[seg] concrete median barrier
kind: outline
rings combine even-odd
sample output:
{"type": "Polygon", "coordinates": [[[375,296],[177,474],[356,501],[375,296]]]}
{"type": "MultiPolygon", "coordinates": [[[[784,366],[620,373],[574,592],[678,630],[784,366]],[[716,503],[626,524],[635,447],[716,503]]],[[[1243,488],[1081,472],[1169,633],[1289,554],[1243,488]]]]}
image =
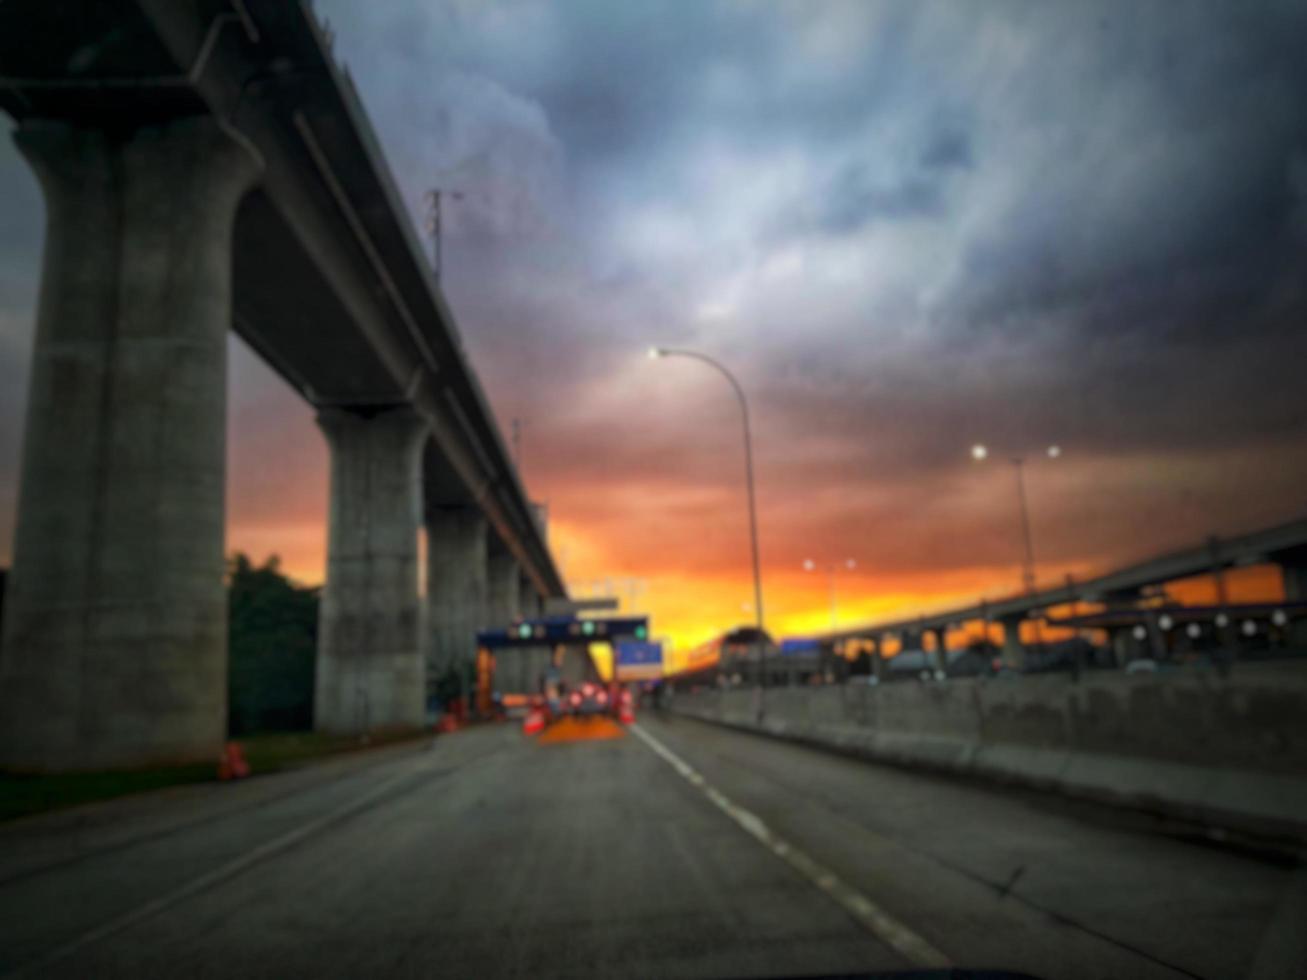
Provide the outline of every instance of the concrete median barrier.
{"type": "Polygon", "coordinates": [[[671,708],[676,713],[745,730],[817,745],[897,765],[973,776],[1151,812],[1213,827],[1307,843],[1307,661],[1240,665],[1227,676],[1199,669],[1138,677],[1114,672],[1001,679],[961,679],[938,683],[905,682],[880,686],[839,686],[766,690],[760,720],[754,690],[708,690],[676,695],[671,708]]]}

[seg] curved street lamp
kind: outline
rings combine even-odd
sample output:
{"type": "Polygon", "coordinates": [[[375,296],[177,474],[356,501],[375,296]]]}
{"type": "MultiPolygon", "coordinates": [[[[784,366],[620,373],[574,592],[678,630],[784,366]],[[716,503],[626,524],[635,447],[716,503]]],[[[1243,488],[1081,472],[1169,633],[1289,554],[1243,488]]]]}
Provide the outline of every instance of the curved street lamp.
{"type": "Polygon", "coordinates": [[[756,508],[749,413],[745,393],[734,375],[724,366],[713,358],[695,351],[654,346],[649,348],[648,355],[651,360],[669,357],[687,357],[707,364],[723,376],[730,384],[737,398],[742,415],[751,553],[754,590],[754,607],[756,626],[759,635],[757,641],[757,682],[761,690],[762,670],[761,634],[764,628],[764,619],[756,513],[756,508]]]}
{"type": "MultiPolygon", "coordinates": [[[[1015,470],[1024,545],[1023,583],[1026,593],[1033,593],[1036,587],[1035,578],[1035,562],[1024,477],[1025,457],[1015,456],[1009,459],[1015,470]]],[[[983,444],[972,445],[970,452],[973,461],[984,462],[989,456],[988,447],[983,444]]],[[[1044,454],[1050,459],[1058,459],[1062,454],[1062,448],[1056,444],[1048,446],[1044,454]]]]}

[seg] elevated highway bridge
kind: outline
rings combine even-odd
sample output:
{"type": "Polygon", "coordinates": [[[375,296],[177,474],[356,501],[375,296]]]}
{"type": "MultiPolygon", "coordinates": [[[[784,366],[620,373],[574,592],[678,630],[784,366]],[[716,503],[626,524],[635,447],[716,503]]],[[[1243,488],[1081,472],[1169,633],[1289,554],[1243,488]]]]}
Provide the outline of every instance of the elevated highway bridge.
{"type": "Polygon", "coordinates": [[[331,453],[330,525],[317,678],[316,725],[333,733],[422,723],[426,672],[472,656],[472,633],[566,594],[557,567],[349,76],[336,62],[322,27],[305,3],[229,0],[19,0],[0,5],[0,107],[16,124],[14,137],[39,177],[47,205],[47,230],[14,556],[0,666],[0,764],[49,770],[213,758],[225,730],[226,607],[223,586],[226,332],[238,332],[316,411],[331,453]],[[426,608],[417,596],[418,531],[426,526],[426,608]]]}

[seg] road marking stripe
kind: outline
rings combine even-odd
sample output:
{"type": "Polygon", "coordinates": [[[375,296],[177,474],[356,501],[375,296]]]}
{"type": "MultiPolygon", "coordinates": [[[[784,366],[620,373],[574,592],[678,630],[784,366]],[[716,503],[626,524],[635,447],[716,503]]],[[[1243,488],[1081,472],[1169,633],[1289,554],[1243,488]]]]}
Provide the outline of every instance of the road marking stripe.
{"type": "Polygon", "coordinates": [[[423,760],[423,764],[410,770],[396,774],[371,791],[311,821],[281,835],[158,898],[149,901],[122,915],[86,932],[42,957],[21,965],[6,976],[15,977],[34,975],[88,946],[106,939],[164,911],[173,905],[204,891],[285,850],[326,828],[366,808],[401,782],[419,774],[430,765],[430,760],[423,760]]]}
{"type": "Polygon", "coordinates": [[[864,895],[842,880],[833,872],[770,830],[760,817],[736,804],[709,783],[697,771],[636,723],[630,728],[643,742],[751,836],[783,860],[836,902],[862,927],[898,952],[917,967],[947,968],[952,965],[945,955],[864,895]]]}

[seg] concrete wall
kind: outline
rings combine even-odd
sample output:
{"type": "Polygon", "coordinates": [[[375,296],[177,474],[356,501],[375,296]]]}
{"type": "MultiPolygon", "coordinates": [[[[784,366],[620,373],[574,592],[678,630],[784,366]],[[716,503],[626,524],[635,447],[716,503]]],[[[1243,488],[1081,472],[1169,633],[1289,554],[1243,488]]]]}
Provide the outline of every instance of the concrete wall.
{"type": "Polygon", "coordinates": [[[1077,682],[1066,675],[1031,676],[1013,680],[965,679],[936,684],[906,683],[767,690],[761,726],[755,720],[753,690],[708,691],[675,697],[673,711],[742,728],[820,744],[894,763],[972,774],[1256,832],[1307,837],[1307,662],[1240,665],[1226,680],[1211,671],[1184,671],[1159,675],[1089,674],[1077,682]]]}

